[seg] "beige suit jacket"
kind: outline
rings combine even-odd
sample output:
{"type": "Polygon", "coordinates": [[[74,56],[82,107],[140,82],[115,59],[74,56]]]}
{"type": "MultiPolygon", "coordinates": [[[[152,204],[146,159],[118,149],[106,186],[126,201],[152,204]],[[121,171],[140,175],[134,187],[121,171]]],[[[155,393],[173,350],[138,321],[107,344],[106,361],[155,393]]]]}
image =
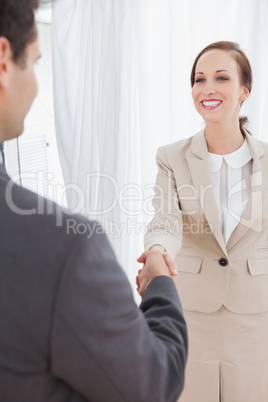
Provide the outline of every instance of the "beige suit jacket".
{"type": "Polygon", "coordinates": [[[175,280],[184,310],[207,312],[215,312],[223,305],[231,311],[239,313],[256,313],[268,311],[268,144],[255,139],[246,133],[246,137],[253,156],[253,169],[251,179],[251,193],[244,212],[237,226],[233,232],[227,244],[225,244],[222,233],[220,218],[211,179],[207,147],[203,129],[193,137],[159,148],[157,155],[158,171],[153,202],[155,210],[155,215],[145,236],[145,250],[156,244],[160,244],[170,253],[174,256],[180,273],[175,280]]]}

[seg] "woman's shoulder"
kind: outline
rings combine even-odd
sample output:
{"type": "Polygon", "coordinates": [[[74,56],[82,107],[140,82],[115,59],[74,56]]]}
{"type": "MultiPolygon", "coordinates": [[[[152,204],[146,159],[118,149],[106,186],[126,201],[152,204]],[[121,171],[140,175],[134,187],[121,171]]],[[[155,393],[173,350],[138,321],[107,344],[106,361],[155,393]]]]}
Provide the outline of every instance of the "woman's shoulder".
{"type": "Polygon", "coordinates": [[[262,156],[264,153],[267,157],[268,153],[268,142],[265,141],[252,136],[248,134],[247,136],[247,140],[249,144],[249,145],[253,151],[253,155],[254,154],[258,156],[262,156]]]}
{"type": "Polygon", "coordinates": [[[197,133],[196,134],[178,141],[173,142],[162,146],[162,147],[159,148],[160,152],[161,150],[170,155],[174,154],[178,155],[178,151],[184,154],[185,155],[189,149],[191,149],[193,142],[193,140],[198,140],[198,137],[202,137],[204,134],[204,130],[202,130],[197,133]]]}
{"type": "Polygon", "coordinates": [[[253,139],[257,142],[263,147],[266,152],[268,151],[268,142],[260,139],[257,139],[253,137],[253,139]]]}

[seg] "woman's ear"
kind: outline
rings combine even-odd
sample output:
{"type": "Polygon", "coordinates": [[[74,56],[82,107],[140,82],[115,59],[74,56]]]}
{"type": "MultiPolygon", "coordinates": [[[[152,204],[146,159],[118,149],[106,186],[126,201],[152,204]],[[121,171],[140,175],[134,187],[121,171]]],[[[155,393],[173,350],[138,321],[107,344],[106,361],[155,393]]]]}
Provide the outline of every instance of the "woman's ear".
{"type": "Polygon", "coordinates": [[[239,100],[239,101],[244,102],[246,100],[250,93],[249,89],[247,87],[243,87],[243,92],[240,97],[239,100]]]}

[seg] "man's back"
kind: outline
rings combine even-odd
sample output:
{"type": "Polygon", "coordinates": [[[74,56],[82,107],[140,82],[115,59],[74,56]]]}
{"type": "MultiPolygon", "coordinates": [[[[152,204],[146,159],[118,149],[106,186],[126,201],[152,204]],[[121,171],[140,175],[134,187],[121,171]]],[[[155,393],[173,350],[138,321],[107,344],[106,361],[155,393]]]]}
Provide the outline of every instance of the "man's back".
{"type": "Polygon", "coordinates": [[[1,238],[0,291],[0,400],[4,402],[120,401],[124,402],[131,401],[176,401],[183,385],[187,346],[186,329],[174,284],[168,277],[155,278],[149,285],[141,306],[145,316],[136,308],[126,276],[118,265],[105,235],[93,230],[101,227],[81,217],[65,214],[59,207],[12,183],[0,167],[0,214],[1,218],[0,233],[1,238]],[[86,235],[75,235],[72,231],[68,234],[68,219],[74,220],[81,225],[89,225],[86,235]]]}
{"type": "MultiPolygon", "coordinates": [[[[0,246],[1,253],[0,308],[1,323],[0,334],[0,400],[4,402],[53,400],[52,392],[66,397],[70,391],[65,391],[62,383],[59,387],[51,375],[51,366],[53,362],[48,359],[51,354],[53,328],[53,319],[56,307],[58,290],[65,261],[74,239],[64,233],[64,227],[56,227],[55,215],[41,214],[28,215],[26,211],[38,208],[37,196],[15,185],[10,187],[11,193],[9,198],[9,189],[5,190],[9,180],[1,169],[0,180],[0,212],[1,216],[0,235],[1,239],[0,246]],[[20,213],[12,212],[11,208],[21,209],[20,213]],[[9,207],[6,198],[8,198],[9,207]]],[[[47,202],[39,198],[39,208],[43,203],[44,209],[48,206],[47,202]]]]}

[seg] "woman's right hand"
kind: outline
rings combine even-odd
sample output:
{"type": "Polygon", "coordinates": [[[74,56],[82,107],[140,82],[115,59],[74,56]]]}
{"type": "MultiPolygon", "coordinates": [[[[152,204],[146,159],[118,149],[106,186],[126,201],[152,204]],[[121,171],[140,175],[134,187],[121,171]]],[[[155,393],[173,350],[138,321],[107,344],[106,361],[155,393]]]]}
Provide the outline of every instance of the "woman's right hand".
{"type": "Polygon", "coordinates": [[[175,262],[172,256],[166,252],[162,246],[156,245],[149,250],[144,252],[137,260],[139,262],[144,264],[142,269],[139,270],[136,278],[137,290],[142,298],[148,283],[157,276],[165,275],[172,277],[177,275],[178,273],[175,262]],[[151,262],[148,264],[149,260],[151,262]]]}
{"type": "Polygon", "coordinates": [[[155,245],[148,251],[155,250],[160,251],[163,256],[167,265],[172,276],[176,276],[178,273],[176,264],[174,259],[171,254],[167,253],[163,246],[159,245],[155,245]]]}

